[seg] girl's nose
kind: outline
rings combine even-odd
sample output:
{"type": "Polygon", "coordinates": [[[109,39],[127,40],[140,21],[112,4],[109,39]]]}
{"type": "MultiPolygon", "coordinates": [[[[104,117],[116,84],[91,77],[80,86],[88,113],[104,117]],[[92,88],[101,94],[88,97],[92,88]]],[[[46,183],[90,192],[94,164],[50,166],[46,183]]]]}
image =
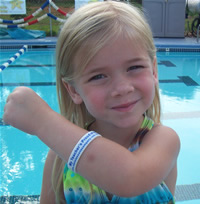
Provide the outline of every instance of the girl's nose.
{"type": "Polygon", "coordinates": [[[113,83],[113,87],[111,93],[111,95],[112,97],[123,96],[130,93],[134,91],[134,87],[132,83],[128,80],[124,80],[126,79],[119,81],[115,83],[113,83]]]}

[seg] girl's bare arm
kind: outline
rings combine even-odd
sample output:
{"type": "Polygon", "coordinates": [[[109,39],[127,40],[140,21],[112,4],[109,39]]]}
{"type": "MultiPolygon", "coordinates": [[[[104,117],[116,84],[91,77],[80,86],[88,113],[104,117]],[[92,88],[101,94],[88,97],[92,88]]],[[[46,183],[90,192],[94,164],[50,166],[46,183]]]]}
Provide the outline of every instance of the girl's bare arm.
{"type": "MultiPolygon", "coordinates": [[[[150,131],[146,136],[140,148],[132,153],[125,148],[116,143],[102,137],[98,138],[91,142],[80,158],[77,168],[78,172],[92,183],[109,192],[124,197],[129,197],[141,194],[153,188],[168,177],[170,173],[176,165],[177,158],[180,146],[179,138],[175,132],[169,128],[162,126],[157,126],[150,131]]],[[[36,135],[46,144],[60,156],[63,160],[67,161],[73,148],[79,140],[87,131],[76,126],[54,111],[34,92],[27,88],[20,88],[15,91],[9,97],[6,105],[4,118],[5,122],[28,133],[36,135]]]]}

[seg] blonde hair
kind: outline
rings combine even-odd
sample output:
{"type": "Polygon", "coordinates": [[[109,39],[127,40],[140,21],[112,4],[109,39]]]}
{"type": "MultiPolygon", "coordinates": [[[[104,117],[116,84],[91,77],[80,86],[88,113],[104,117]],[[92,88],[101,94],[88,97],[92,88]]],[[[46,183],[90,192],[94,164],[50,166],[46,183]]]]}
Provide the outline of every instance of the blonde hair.
{"type": "MultiPolygon", "coordinates": [[[[116,39],[121,35],[127,37],[134,46],[143,47],[147,52],[153,64],[153,60],[156,55],[156,49],[154,44],[151,30],[141,10],[133,6],[121,2],[109,1],[101,2],[90,3],[75,11],[66,21],[62,29],[57,43],[56,54],[56,69],[57,91],[60,110],[61,114],[69,120],[82,128],[93,119],[83,103],[80,105],[74,104],[70,96],[63,85],[63,79],[66,83],[73,84],[74,79],[79,76],[90,61],[97,53],[102,48],[111,41],[116,39]]],[[[155,122],[160,123],[160,102],[158,88],[156,85],[155,95],[152,106],[146,111],[147,116],[151,117],[155,122]]],[[[59,191],[62,182],[62,177],[64,164],[57,157],[55,164],[63,166],[61,171],[57,172],[54,171],[53,178],[55,190],[58,199],[57,199],[60,204],[62,199],[58,197],[62,194],[59,191]],[[56,173],[60,176],[55,177],[56,173]]]]}

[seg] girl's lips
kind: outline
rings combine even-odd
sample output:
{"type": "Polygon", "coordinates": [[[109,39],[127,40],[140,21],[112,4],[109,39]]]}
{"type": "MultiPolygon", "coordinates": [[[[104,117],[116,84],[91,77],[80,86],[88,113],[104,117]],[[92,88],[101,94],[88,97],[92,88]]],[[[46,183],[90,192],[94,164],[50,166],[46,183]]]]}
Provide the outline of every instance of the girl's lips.
{"type": "Polygon", "coordinates": [[[112,107],[112,109],[120,112],[128,112],[129,111],[134,107],[138,100],[130,103],[128,103],[119,105],[112,107]]]}

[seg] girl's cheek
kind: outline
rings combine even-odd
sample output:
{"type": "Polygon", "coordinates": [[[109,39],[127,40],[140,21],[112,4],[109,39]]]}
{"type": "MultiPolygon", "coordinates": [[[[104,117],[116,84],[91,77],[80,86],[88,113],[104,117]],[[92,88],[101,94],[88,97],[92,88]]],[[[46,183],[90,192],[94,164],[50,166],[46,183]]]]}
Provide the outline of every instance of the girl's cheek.
{"type": "Polygon", "coordinates": [[[104,103],[105,99],[104,94],[101,93],[101,92],[95,91],[97,92],[93,92],[93,94],[88,95],[88,104],[89,102],[92,107],[100,108],[104,103]]]}

